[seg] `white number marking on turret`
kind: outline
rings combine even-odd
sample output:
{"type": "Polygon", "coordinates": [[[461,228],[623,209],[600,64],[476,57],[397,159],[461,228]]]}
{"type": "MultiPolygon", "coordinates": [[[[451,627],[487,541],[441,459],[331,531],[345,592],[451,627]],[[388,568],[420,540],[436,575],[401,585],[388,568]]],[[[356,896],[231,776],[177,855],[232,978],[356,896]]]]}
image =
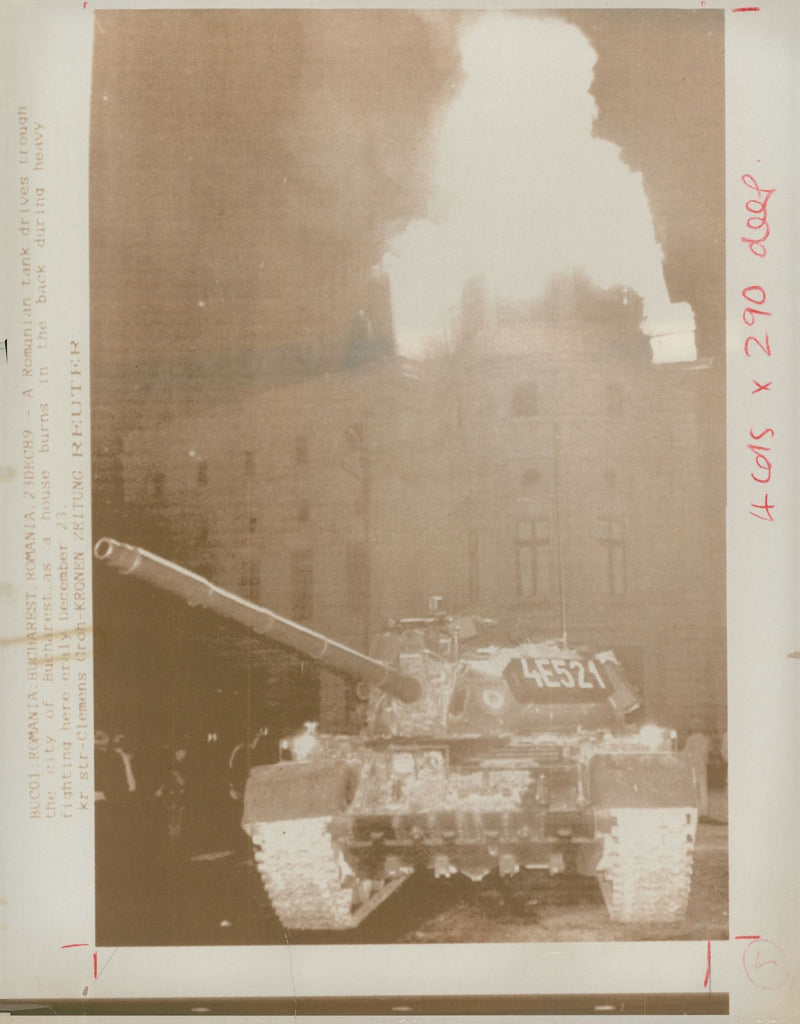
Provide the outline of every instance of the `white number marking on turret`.
{"type": "Polygon", "coordinates": [[[573,689],[575,686],[575,681],[566,665],[566,661],[562,659],[553,659],[552,664],[553,669],[562,679],[562,685],[567,688],[573,689]]]}
{"type": "Polygon", "coordinates": [[[550,674],[552,668],[552,664],[549,659],[535,659],[535,663],[547,687],[554,688],[559,688],[561,684],[558,679],[553,678],[550,674]]]}
{"type": "Polygon", "coordinates": [[[593,661],[589,661],[587,664],[589,672],[593,675],[601,689],[606,689],[605,683],[603,681],[593,661]]]}
{"type": "Polygon", "coordinates": [[[570,660],[570,668],[576,665],[578,672],[578,688],[586,688],[585,675],[585,671],[583,663],[577,660],[570,660]]]}
{"type": "Polygon", "coordinates": [[[534,681],[539,689],[550,688],[555,689],[559,688],[592,690],[597,689],[607,690],[606,685],[593,661],[584,662],[573,658],[567,663],[566,659],[553,659],[539,658],[531,660],[527,658],[520,658],[519,663],[524,677],[534,681]]]}

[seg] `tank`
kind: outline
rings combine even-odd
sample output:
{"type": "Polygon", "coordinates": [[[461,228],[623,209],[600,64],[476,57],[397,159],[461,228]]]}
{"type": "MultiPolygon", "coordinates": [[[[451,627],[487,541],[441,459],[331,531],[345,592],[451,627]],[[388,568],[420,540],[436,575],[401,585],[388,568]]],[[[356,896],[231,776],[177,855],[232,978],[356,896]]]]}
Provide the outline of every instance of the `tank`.
{"type": "Polygon", "coordinates": [[[361,704],[362,728],[353,734],[326,735],[310,722],[300,734],[282,740],[280,762],[251,769],[245,789],[242,827],[252,840],[256,867],[275,912],[286,930],[342,930],[356,927],[415,871],[430,871],[437,879],[462,874],[477,882],[493,872],[506,879],[522,871],[595,877],[614,922],[669,922],[684,916],[689,898],[698,813],[697,787],[690,759],[675,749],[675,733],[655,725],[634,726],[627,720],[640,701],[612,650],[595,651],[557,641],[524,642],[511,646],[488,642],[493,633],[484,620],[439,614],[390,622],[368,656],[223,590],[199,576],[141,549],[103,538],[94,546],[97,559],[232,619],[354,681],[361,704]]]}

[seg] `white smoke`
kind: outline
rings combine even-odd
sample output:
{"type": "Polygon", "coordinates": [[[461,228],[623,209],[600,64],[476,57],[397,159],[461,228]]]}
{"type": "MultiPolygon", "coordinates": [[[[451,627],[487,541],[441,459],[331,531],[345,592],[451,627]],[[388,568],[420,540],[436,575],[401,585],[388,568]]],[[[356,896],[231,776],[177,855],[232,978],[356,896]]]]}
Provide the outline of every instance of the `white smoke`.
{"type": "MultiPolygon", "coordinates": [[[[458,311],[465,282],[481,276],[490,302],[527,302],[539,296],[552,275],[572,270],[582,271],[600,289],[625,284],[643,298],[645,317],[670,329],[676,318],[664,282],[662,260],[640,174],[632,172],[621,159],[619,147],[591,135],[597,109],[590,92],[597,55],[579,29],[557,18],[489,13],[467,25],[460,40],[464,81],[444,117],[436,140],[429,219],[414,221],[391,241],[384,265],[391,278],[396,333],[401,353],[420,356],[429,342],[446,335],[458,311]]],[[[682,312],[684,325],[693,319],[686,306],[682,312]]]]}

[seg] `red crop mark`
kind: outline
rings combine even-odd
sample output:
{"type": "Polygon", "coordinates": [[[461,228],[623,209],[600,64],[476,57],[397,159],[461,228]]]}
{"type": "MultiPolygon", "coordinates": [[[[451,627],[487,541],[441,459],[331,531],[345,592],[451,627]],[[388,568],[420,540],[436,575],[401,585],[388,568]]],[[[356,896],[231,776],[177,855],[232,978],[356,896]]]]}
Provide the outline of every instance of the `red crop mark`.
{"type": "Polygon", "coordinates": [[[740,7],[731,9],[731,13],[748,12],[759,12],[761,7],[753,6],[749,6],[747,7],[740,7]]]}
{"type": "MultiPolygon", "coordinates": [[[[71,944],[66,944],[61,946],[62,949],[85,948],[90,945],[87,943],[73,943],[71,944]]],[[[95,981],[98,976],[98,964],[97,951],[93,951],[93,974],[95,981]]],[[[84,990],[85,995],[87,990],[84,990]]]]}
{"type": "Polygon", "coordinates": [[[738,935],[734,937],[737,940],[755,940],[761,937],[758,935],[738,935]]]}
{"type": "Polygon", "coordinates": [[[711,966],[711,944],[710,939],[707,944],[707,960],[706,971],[704,981],[704,988],[707,988],[709,983],[711,966]]]}

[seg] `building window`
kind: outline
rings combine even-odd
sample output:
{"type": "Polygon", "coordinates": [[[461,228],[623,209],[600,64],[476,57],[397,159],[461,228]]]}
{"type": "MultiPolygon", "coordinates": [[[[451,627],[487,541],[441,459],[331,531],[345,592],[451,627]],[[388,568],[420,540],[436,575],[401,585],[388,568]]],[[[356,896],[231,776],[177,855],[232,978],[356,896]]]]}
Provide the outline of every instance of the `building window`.
{"type": "Polygon", "coordinates": [[[313,616],[313,565],[312,554],[310,550],[296,550],[291,553],[291,617],[298,621],[307,621],[313,616]]]}
{"type": "Polygon", "coordinates": [[[516,385],[513,390],[512,397],[512,414],[516,417],[529,417],[537,415],[537,402],[536,385],[531,382],[524,382],[516,385]]]}
{"type": "Polygon", "coordinates": [[[254,452],[248,450],[244,452],[244,463],[245,475],[249,477],[253,475],[255,470],[255,457],[254,452]]]}
{"type": "Polygon", "coordinates": [[[248,531],[250,535],[256,533],[258,521],[256,516],[250,516],[248,523],[248,531]]]}
{"type": "Polygon", "coordinates": [[[347,604],[351,612],[359,611],[365,608],[368,600],[369,580],[369,569],[366,546],[363,541],[350,541],[347,548],[346,561],[347,604]]]}
{"type": "Polygon", "coordinates": [[[207,544],[209,540],[209,528],[207,524],[202,524],[199,529],[198,536],[198,540],[201,545],[207,544]]]}
{"type": "Polygon", "coordinates": [[[208,466],[207,461],[203,460],[198,463],[197,470],[197,482],[198,486],[206,486],[208,483],[208,466]]]}
{"type": "Polygon", "coordinates": [[[309,455],[308,438],[305,436],[297,436],[295,439],[295,465],[303,465],[307,463],[309,455]]]}
{"type": "Polygon", "coordinates": [[[626,590],[625,571],[625,551],[624,522],[620,519],[608,519],[601,522],[601,534],[599,540],[603,554],[604,569],[602,577],[605,592],[612,596],[619,596],[624,595],[626,590]]]}
{"type": "Polygon", "coordinates": [[[296,508],[296,513],[297,521],[301,523],[308,523],[310,516],[310,510],[309,503],[307,499],[302,498],[297,501],[296,508]]]}
{"type": "Polygon", "coordinates": [[[548,595],[551,589],[550,568],[550,527],[549,520],[543,519],[518,520],[516,541],[517,549],[517,587],[518,597],[523,600],[548,595]]]}

